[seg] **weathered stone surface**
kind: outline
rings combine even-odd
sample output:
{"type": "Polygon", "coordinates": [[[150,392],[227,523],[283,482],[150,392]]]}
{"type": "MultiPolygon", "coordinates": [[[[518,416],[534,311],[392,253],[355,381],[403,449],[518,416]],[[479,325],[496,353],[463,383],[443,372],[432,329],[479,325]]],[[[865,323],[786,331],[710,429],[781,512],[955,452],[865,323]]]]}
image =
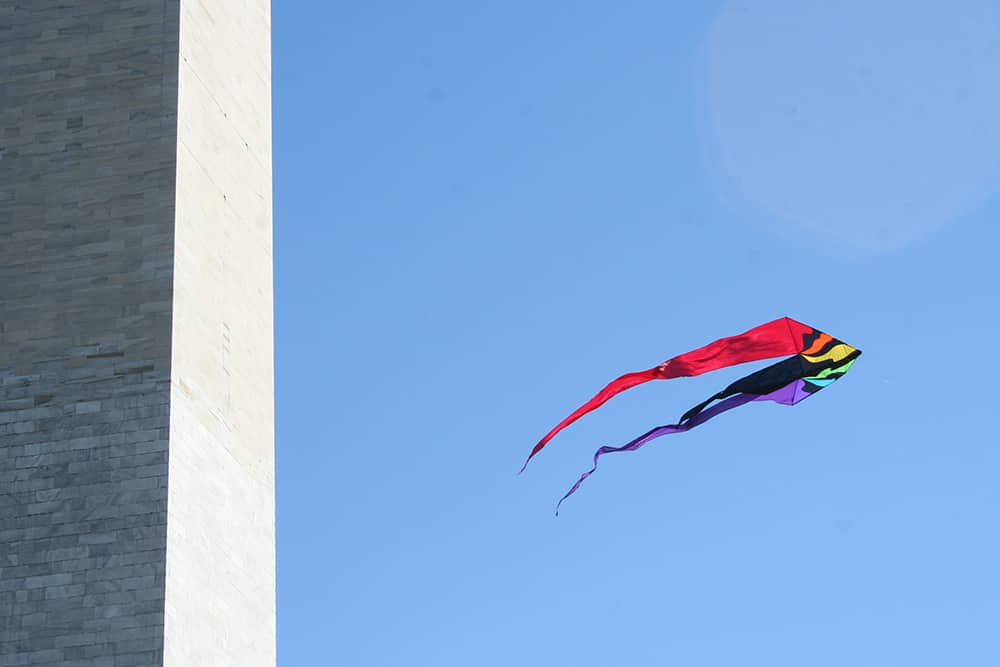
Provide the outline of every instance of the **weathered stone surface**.
{"type": "Polygon", "coordinates": [[[166,662],[171,665],[220,665],[234,655],[244,656],[239,665],[271,665],[275,664],[273,362],[269,5],[259,0],[182,0],[179,81],[176,236],[169,477],[170,481],[166,587],[166,662]]]}
{"type": "Polygon", "coordinates": [[[274,560],[269,7],[266,0],[0,0],[0,665],[274,665],[274,560]]]}

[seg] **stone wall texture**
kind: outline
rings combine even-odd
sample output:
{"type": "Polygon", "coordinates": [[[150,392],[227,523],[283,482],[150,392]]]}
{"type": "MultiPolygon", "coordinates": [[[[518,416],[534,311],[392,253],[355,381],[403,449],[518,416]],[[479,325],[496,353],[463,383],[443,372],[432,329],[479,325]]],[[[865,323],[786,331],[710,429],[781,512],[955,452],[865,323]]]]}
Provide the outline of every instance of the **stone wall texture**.
{"type": "Polygon", "coordinates": [[[0,0],[0,666],[274,665],[274,554],[269,7],[266,0],[0,0]]]}
{"type": "Polygon", "coordinates": [[[169,509],[166,584],[166,662],[170,665],[239,665],[249,667],[275,665],[275,582],[274,465],[270,67],[269,5],[259,0],[181,0],[177,182],[169,480],[169,509]]]}

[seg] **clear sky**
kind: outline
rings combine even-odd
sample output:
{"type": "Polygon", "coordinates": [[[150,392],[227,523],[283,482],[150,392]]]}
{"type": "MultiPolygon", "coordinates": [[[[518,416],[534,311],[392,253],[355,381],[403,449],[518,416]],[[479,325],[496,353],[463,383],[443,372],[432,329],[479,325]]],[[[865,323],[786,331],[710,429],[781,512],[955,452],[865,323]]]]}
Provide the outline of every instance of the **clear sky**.
{"type": "Polygon", "coordinates": [[[987,0],[816,3],[787,0],[628,2],[341,2],[273,3],[275,173],[279,664],[327,666],[794,667],[1000,665],[1000,447],[991,392],[997,371],[1000,144],[1000,16],[987,0]],[[860,346],[865,353],[845,379],[795,408],[759,403],[732,412],[698,429],[607,460],[555,518],[553,507],[602,444],[619,444],[680,414],[747,370],[643,385],[565,430],[519,477],[516,472],[536,439],[610,379],[785,314],[860,346]]]}

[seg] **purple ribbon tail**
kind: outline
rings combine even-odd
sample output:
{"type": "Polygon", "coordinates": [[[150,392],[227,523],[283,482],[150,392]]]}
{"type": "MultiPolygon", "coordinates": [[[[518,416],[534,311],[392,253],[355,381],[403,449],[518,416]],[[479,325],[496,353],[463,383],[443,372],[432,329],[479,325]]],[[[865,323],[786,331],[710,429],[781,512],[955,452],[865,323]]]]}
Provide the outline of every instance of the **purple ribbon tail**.
{"type": "Polygon", "coordinates": [[[722,401],[680,424],[665,425],[656,427],[635,439],[619,447],[603,446],[596,451],[593,458],[594,462],[593,468],[583,474],[563,497],[558,502],[556,508],[556,517],[563,501],[576,492],[583,482],[597,470],[598,461],[603,455],[611,453],[637,450],[652,440],[666,435],[687,431],[724,412],[756,400],[777,400],[785,394],[788,389],[784,389],[769,395],[761,396],[749,394],[738,394],[722,401]]]}
{"type": "Polygon", "coordinates": [[[664,435],[687,430],[687,427],[678,425],[667,425],[654,428],[641,436],[619,447],[605,446],[600,447],[593,456],[594,466],[588,471],[582,474],[573,486],[558,502],[556,508],[556,515],[558,516],[559,508],[564,500],[577,491],[583,481],[596,471],[599,459],[605,454],[626,451],[635,451],[651,440],[664,435]]]}

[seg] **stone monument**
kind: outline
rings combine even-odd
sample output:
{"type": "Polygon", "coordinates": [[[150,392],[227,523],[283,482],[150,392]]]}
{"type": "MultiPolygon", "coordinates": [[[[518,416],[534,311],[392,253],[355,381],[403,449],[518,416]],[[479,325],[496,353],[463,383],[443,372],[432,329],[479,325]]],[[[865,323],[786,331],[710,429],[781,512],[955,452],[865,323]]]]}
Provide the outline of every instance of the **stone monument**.
{"type": "Polygon", "coordinates": [[[274,666],[275,618],[270,0],[0,0],[0,666],[274,666]]]}

